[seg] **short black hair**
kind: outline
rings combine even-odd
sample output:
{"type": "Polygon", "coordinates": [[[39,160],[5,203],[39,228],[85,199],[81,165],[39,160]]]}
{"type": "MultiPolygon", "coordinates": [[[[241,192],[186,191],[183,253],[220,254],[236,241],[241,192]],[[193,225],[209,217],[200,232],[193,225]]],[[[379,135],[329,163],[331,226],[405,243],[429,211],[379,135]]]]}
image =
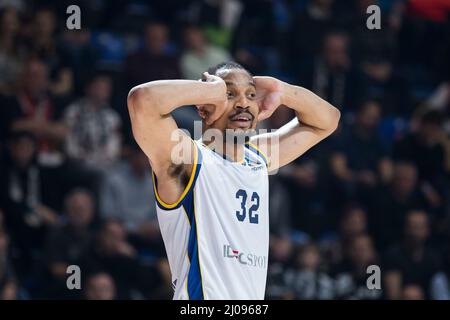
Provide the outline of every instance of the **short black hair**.
{"type": "Polygon", "coordinates": [[[228,70],[237,69],[246,71],[249,75],[250,77],[254,77],[253,76],[250,71],[249,71],[241,65],[238,63],[233,61],[229,61],[227,62],[222,62],[208,69],[208,73],[212,75],[215,75],[222,70],[228,70]]]}

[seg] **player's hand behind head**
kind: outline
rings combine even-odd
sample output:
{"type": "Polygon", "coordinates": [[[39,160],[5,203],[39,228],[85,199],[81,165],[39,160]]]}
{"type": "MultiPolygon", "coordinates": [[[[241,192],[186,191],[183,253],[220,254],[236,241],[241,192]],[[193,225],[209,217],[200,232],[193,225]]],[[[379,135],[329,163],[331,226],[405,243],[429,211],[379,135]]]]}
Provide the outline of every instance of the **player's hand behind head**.
{"type": "Polygon", "coordinates": [[[201,118],[205,121],[207,125],[210,125],[216,121],[224,112],[226,108],[227,99],[226,94],[226,90],[227,90],[225,82],[223,79],[217,76],[209,74],[208,72],[204,72],[200,81],[209,82],[221,88],[218,90],[219,94],[211,103],[207,104],[197,105],[199,112],[201,118]]]}
{"type": "Polygon", "coordinates": [[[256,76],[253,77],[256,87],[256,97],[259,106],[260,112],[258,116],[258,121],[261,121],[270,117],[277,108],[281,105],[282,89],[282,82],[276,78],[264,76],[256,76]]]}

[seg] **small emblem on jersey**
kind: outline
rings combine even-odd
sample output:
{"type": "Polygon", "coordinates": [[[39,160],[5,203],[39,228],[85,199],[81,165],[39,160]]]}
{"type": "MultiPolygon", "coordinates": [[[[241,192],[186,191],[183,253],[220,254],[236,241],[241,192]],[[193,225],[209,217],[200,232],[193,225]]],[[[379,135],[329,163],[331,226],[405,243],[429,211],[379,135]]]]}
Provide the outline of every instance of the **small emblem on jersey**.
{"type": "Polygon", "coordinates": [[[267,267],[267,257],[265,256],[261,256],[250,253],[245,253],[239,250],[235,249],[229,245],[223,245],[223,257],[226,258],[235,259],[238,263],[252,267],[265,268],[267,267]]]}

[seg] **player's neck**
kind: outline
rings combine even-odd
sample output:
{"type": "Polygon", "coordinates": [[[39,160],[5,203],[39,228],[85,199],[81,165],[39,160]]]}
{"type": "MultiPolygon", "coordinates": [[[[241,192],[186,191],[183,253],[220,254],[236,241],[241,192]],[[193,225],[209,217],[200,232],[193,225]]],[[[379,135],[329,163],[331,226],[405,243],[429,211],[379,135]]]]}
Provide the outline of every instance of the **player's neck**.
{"type": "Polygon", "coordinates": [[[207,144],[207,146],[215,152],[221,155],[230,161],[235,162],[242,162],[244,158],[244,147],[242,144],[234,143],[228,143],[224,142],[223,144],[211,143],[207,144]]]}

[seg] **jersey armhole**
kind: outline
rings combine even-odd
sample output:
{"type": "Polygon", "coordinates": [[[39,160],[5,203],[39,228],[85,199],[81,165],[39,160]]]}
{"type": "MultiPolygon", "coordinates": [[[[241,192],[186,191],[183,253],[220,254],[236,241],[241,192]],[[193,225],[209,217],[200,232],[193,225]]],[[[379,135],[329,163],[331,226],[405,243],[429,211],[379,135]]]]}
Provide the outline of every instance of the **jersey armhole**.
{"type": "Polygon", "coordinates": [[[199,148],[196,143],[192,140],[194,147],[194,162],[188,183],[180,196],[176,202],[169,204],[163,201],[160,197],[157,190],[157,178],[153,171],[152,176],[154,192],[157,204],[160,209],[167,210],[173,210],[178,208],[182,205],[184,200],[186,196],[194,187],[200,171],[201,165],[201,152],[199,148]]]}
{"type": "Polygon", "coordinates": [[[270,160],[268,156],[255,145],[253,143],[247,142],[245,145],[247,148],[255,153],[261,158],[262,158],[267,168],[270,166],[270,160]]]}

